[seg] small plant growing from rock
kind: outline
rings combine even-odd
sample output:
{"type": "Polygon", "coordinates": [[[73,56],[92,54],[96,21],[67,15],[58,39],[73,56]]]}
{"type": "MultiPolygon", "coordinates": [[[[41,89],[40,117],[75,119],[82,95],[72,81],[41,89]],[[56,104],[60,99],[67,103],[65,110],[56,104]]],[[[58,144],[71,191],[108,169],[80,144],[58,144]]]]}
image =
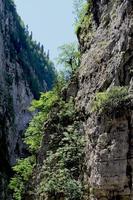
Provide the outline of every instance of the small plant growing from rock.
{"type": "Polygon", "coordinates": [[[116,86],[107,91],[103,92],[98,92],[96,95],[95,99],[92,104],[92,112],[98,111],[100,113],[106,113],[110,111],[110,112],[119,107],[123,105],[131,99],[128,93],[128,89],[129,88],[125,87],[116,86]]]}

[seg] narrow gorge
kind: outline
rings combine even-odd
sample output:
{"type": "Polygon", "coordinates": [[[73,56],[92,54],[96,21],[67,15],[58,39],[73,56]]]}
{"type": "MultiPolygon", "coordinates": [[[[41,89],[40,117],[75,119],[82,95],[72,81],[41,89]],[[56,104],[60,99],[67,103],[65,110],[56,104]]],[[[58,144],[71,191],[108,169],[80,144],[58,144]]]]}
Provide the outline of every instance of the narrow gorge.
{"type": "Polygon", "coordinates": [[[33,40],[31,34],[18,15],[13,1],[9,0],[0,0],[0,14],[1,18],[0,31],[0,145],[0,199],[3,200],[133,200],[133,54],[133,0],[88,0],[85,4],[84,11],[76,27],[76,32],[79,44],[78,62],[74,60],[76,63],[73,68],[72,57],[66,63],[72,66],[72,71],[69,77],[58,76],[53,64],[42,46],[33,40]],[[75,69],[76,64],[81,66],[75,69]]]}
{"type": "Polygon", "coordinates": [[[15,6],[13,2],[9,0],[0,0],[0,67],[0,199],[7,199],[7,197],[5,196],[7,188],[7,183],[12,174],[11,168],[19,157],[25,157],[27,153],[25,146],[22,141],[23,133],[28,124],[32,117],[31,113],[27,110],[33,98],[39,99],[40,92],[45,91],[52,88],[53,83],[56,76],[55,74],[55,70],[52,63],[49,60],[44,52],[40,52],[41,48],[38,44],[33,41],[28,31],[24,26],[20,18],[17,14],[15,6]]]}

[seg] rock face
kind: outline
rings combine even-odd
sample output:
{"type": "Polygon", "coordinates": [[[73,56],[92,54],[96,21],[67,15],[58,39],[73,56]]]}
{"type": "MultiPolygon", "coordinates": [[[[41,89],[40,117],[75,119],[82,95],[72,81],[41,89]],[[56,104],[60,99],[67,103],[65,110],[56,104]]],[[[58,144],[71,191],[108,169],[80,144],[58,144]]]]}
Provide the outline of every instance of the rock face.
{"type": "MultiPolygon", "coordinates": [[[[26,44],[26,36],[23,29],[19,23],[18,19],[21,21],[18,15],[17,15],[15,7],[12,1],[8,0],[0,0],[0,199],[7,199],[6,194],[6,182],[11,174],[11,167],[15,162],[17,157],[23,157],[25,154],[25,149],[21,139],[23,132],[32,116],[27,109],[29,106],[32,99],[41,91],[45,91],[51,87],[52,83],[49,82],[49,88],[45,77],[41,78],[38,71],[33,68],[31,59],[28,53],[28,48],[23,46],[26,44]],[[38,84],[38,88],[34,89],[30,81],[30,77],[34,77],[34,79],[38,84]],[[22,58],[22,52],[24,52],[24,56],[22,58]],[[22,42],[22,36],[25,37],[22,42]],[[19,55],[21,55],[21,60],[19,56],[19,55]]],[[[45,63],[48,67],[48,61],[46,58],[45,63]]],[[[54,75],[51,71],[50,80],[54,75]]],[[[42,68],[42,74],[45,73],[42,68]]],[[[38,63],[38,67],[40,66],[38,63]]],[[[46,76],[48,76],[48,72],[46,76]]]]}
{"type": "MultiPolygon", "coordinates": [[[[63,98],[67,100],[67,95],[75,97],[76,107],[83,116],[79,124],[83,124],[81,134],[85,133],[86,142],[85,149],[85,166],[83,171],[85,184],[89,190],[83,199],[88,200],[133,200],[133,105],[124,105],[118,109],[115,110],[109,115],[104,114],[100,116],[98,112],[92,112],[92,102],[95,96],[96,92],[100,92],[108,90],[114,86],[128,86],[130,94],[132,96],[133,86],[133,80],[132,76],[133,66],[133,0],[88,0],[89,8],[82,23],[77,32],[82,54],[81,65],[77,76],[76,85],[72,83],[70,84],[63,94],[63,98]]],[[[48,146],[51,141],[46,140],[47,136],[43,141],[38,163],[40,164],[39,170],[35,169],[35,179],[33,182],[33,189],[39,184],[39,171],[43,171],[42,160],[45,161],[45,155],[48,146]]],[[[36,196],[35,191],[32,196],[25,199],[60,199],[59,197],[53,196],[49,198],[46,198],[42,196],[36,196]]],[[[54,122],[48,125],[50,132],[54,124],[54,122]]],[[[54,128],[53,135],[59,132],[54,128]]],[[[58,144],[55,145],[58,149],[58,144]]],[[[47,130],[46,133],[50,133],[47,130]]],[[[61,199],[65,199],[63,196],[61,199]]]]}
{"type": "Polygon", "coordinates": [[[114,111],[113,116],[100,116],[96,113],[91,113],[91,104],[96,92],[106,90],[113,86],[128,86],[132,94],[132,80],[133,58],[133,0],[107,0],[93,0],[91,10],[92,15],[91,18],[91,23],[88,27],[82,25],[78,33],[81,51],[83,51],[81,67],[79,71],[79,88],[76,100],[77,107],[85,112],[87,119],[84,123],[84,126],[87,144],[85,150],[86,159],[85,160],[87,168],[85,175],[85,180],[90,188],[90,194],[88,199],[93,200],[129,200],[133,199],[133,113],[132,108],[121,109],[122,112],[114,111]]]}
{"type": "MultiPolygon", "coordinates": [[[[44,125],[44,137],[42,141],[42,146],[37,156],[37,166],[34,170],[33,176],[31,179],[31,183],[24,199],[43,199],[52,200],[59,199],[63,200],[66,199],[63,190],[51,193],[46,197],[45,192],[46,188],[39,193],[41,179],[46,178],[43,174],[45,172],[46,154],[52,149],[54,153],[61,148],[64,129],[66,132],[69,125],[74,125],[77,119],[76,125],[73,128],[78,125],[78,133],[85,133],[85,161],[82,171],[76,171],[75,180],[84,179],[86,195],[83,199],[88,200],[133,200],[133,107],[132,102],[130,105],[126,104],[114,110],[109,114],[105,114],[100,115],[99,112],[92,112],[92,102],[95,96],[96,92],[100,92],[108,90],[114,86],[128,86],[131,97],[133,90],[133,14],[133,0],[88,0],[89,9],[85,16],[85,19],[78,30],[78,37],[82,54],[81,65],[77,76],[62,93],[63,99],[67,102],[70,96],[74,97],[76,106],[77,114],[73,116],[62,117],[60,110],[56,104],[52,114],[51,120],[48,120],[44,125]]],[[[8,30],[5,25],[1,30],[0,35],[0,54],[1,66],[0,64],[1,98],[2,106],[0,107],[1,123],[1,138],[0,142],[1,148],[1,161],[6,167],[1,169],[2,177],[9,172],[11,164],[13,164],[17,155],[23,153],[19,135],[29,120],[30,116],[25,110],[33,96],[30,87],[28,87],[28,81],[22,78],[21,74],[23,70],[20,64],[15,59],[15,63],[10,61],[10,57],[5,58],[6,46],[4,42],[4,31],[8,30]],[[6,81],[6,76],[13,75],[12,83],[6,81]],[[15,83],[16,72],[19,77],[17,84],[15,83]],[[14,119],[11,113],[15,110],[15,114],[14,119]],[[2,93],[4,87],[4,95],[2,93]]],[[[48,168],[51,170],[60,166],[55,163],[48,168]]],[[[1,178],[1,186],[3,192],[5,179],[1,178]]],[[[70,168],[70,177],[72,177],[72,171],[70,163],[67,167],[70,168]]],[[[1,10],[4,9],[4,4],[1,0],[1,10]]],[[[9,19],[5,17],[4,22],[9,23],[9,19]]],[[[77,198],[69,196],[69,199],[77,200],[77,198]]],[[[11,24],[13,23],[12,14],[10,17],[11,24]]],[[[72,166],[76,166],[72,159],[72,166]]]]}

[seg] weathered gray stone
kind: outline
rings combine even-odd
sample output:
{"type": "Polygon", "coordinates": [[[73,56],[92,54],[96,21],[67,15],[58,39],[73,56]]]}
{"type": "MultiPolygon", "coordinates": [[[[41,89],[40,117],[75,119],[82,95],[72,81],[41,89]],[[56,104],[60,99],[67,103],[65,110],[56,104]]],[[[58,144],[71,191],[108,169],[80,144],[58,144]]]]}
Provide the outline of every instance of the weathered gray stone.
{"type": "MultiPolygon", "coordinates": [[[[17,52],[15,48],[11,42],[11,37],[12,33],[17,33],[18,31],[17,23],[13,16],[16,14],[14,10],[7,8],[6,4],[12,3],[11,1],[5,0],[0,0],[0,200],[9,198],[6,196],[7,186],[7,180],[11,175],[11,168],[15,163],[17,158],[25,156],[25,146],[22,141],[22,138],[24,131],[32,117],[31,113],[27,110],[33,98],[33,94],[27,80],[26,80],[22,64],[19,61],[17,52]],[[14,58],[12,55],[14,52],[14,58]]],[[[32,71],[30,75],[33,75],[33,77],[37,77],[36,72],[32,71]]],[[[46,91],[46,83],[44,79],[44,91],[46,91]]],[[[28,67],[32,69],[32,65],[28,67]]]]}
{"type": "Polygon", "coordinates": [[[133,131],[133,120],[132,122],[133,115],[132,108],[126,110],[122,113],[119,114],[114,112],[114,116],[103,116],[99,119],[96,113],[91,113],[91,104],[96,92],[106,90],[115,85],[118,86],[129,86],[130,95],[132,92],[132,87],[133,50],[133,19],[132,15],[133,11],[133,2],[130,0],[122,0],[114,1],[108,0],[110,1],[93,1],[93,6],[92,11],[94,15],[92,19],[92,28],[85,31],[89,32],[90,30],[92,36],[91,39],[83,41],[85,29],[82,29],[79,35],[79,40],[83,53],[81,61],[81,67],[79,70],[79,87],[78,94],[76,98],[76,103],[78,108],[85,111],[86,115],[90,114],[89,117],[84,123],[87,144],[86,145],[86,160],[87,170],[85,178],[90,188],[90,195],[87,199],[94,200],[113,200],[117,199],[122,200],[129,200],[133,199],[133,131]],[[97,20],[95,19],[97,14],[97,20]]]}

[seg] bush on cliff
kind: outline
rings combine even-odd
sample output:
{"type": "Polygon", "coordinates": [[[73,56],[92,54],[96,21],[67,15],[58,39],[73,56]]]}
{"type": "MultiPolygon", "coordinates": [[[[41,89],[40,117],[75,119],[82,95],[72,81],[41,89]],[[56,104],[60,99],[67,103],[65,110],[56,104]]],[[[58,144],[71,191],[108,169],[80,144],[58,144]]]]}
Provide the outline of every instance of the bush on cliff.
{"type": "Polygon", "coordinates": [[[113,110],[117,108],[121,105],[122,105],[126,102],[130,100],[130,98],[128,93],[128,89],[129,88],[125,87],[116,86],[107,91],[103,92],[98,92],[96,95],[95,99],[92,104],[92,110],[93,112],[98,111],[100,113],[104,113],[102,112],[106,113],[113,110]]]}
{"type": "Polygon", "coordinates": [[[18,160],[16,164],[13,168],[13,172],[14,170],[15,175],[10,181],[9,188],[13,191],[13,196],[14,200],[21,200],[22,198],[22,194],[24,193],[26,184],[30,177],[31,177],[33,169],[35,165],[35,158],[34,156],[30,156],[30,157],[23,159],[18,160]]]}
{"type": "Polygon", "coordinates": [[[81,27],[85,26],[89,26],[91,22],[91,12],[90,12],[92,4],[92,0],[90,0],[87,2],[86,2],[82,0],[76,0],[74,1],[74,5],[75,21],[75,32],[77,35],[81,27]]]}
{"type": "Polygon", "coordinates": [[[66,131],[66,132],[63,133],[63,138],[60,143],[59,146],[55,152],[49,151],[46,159],[42,168],[43,169],[40,174],[41,179],[40,181],[40,185],[38,185],[38,195],[44,197],[49,197],[48,199],[54,194],[55,198],[60,199],[61,195],[65,200],[78,200],[82,199],[83,191],[83,187],[82,183],[80,179],[78,179],[82,164],[83,158],[83,153],[84,143],[83,136],[76,131],[74,126],[69,126],[66,131]]]}

